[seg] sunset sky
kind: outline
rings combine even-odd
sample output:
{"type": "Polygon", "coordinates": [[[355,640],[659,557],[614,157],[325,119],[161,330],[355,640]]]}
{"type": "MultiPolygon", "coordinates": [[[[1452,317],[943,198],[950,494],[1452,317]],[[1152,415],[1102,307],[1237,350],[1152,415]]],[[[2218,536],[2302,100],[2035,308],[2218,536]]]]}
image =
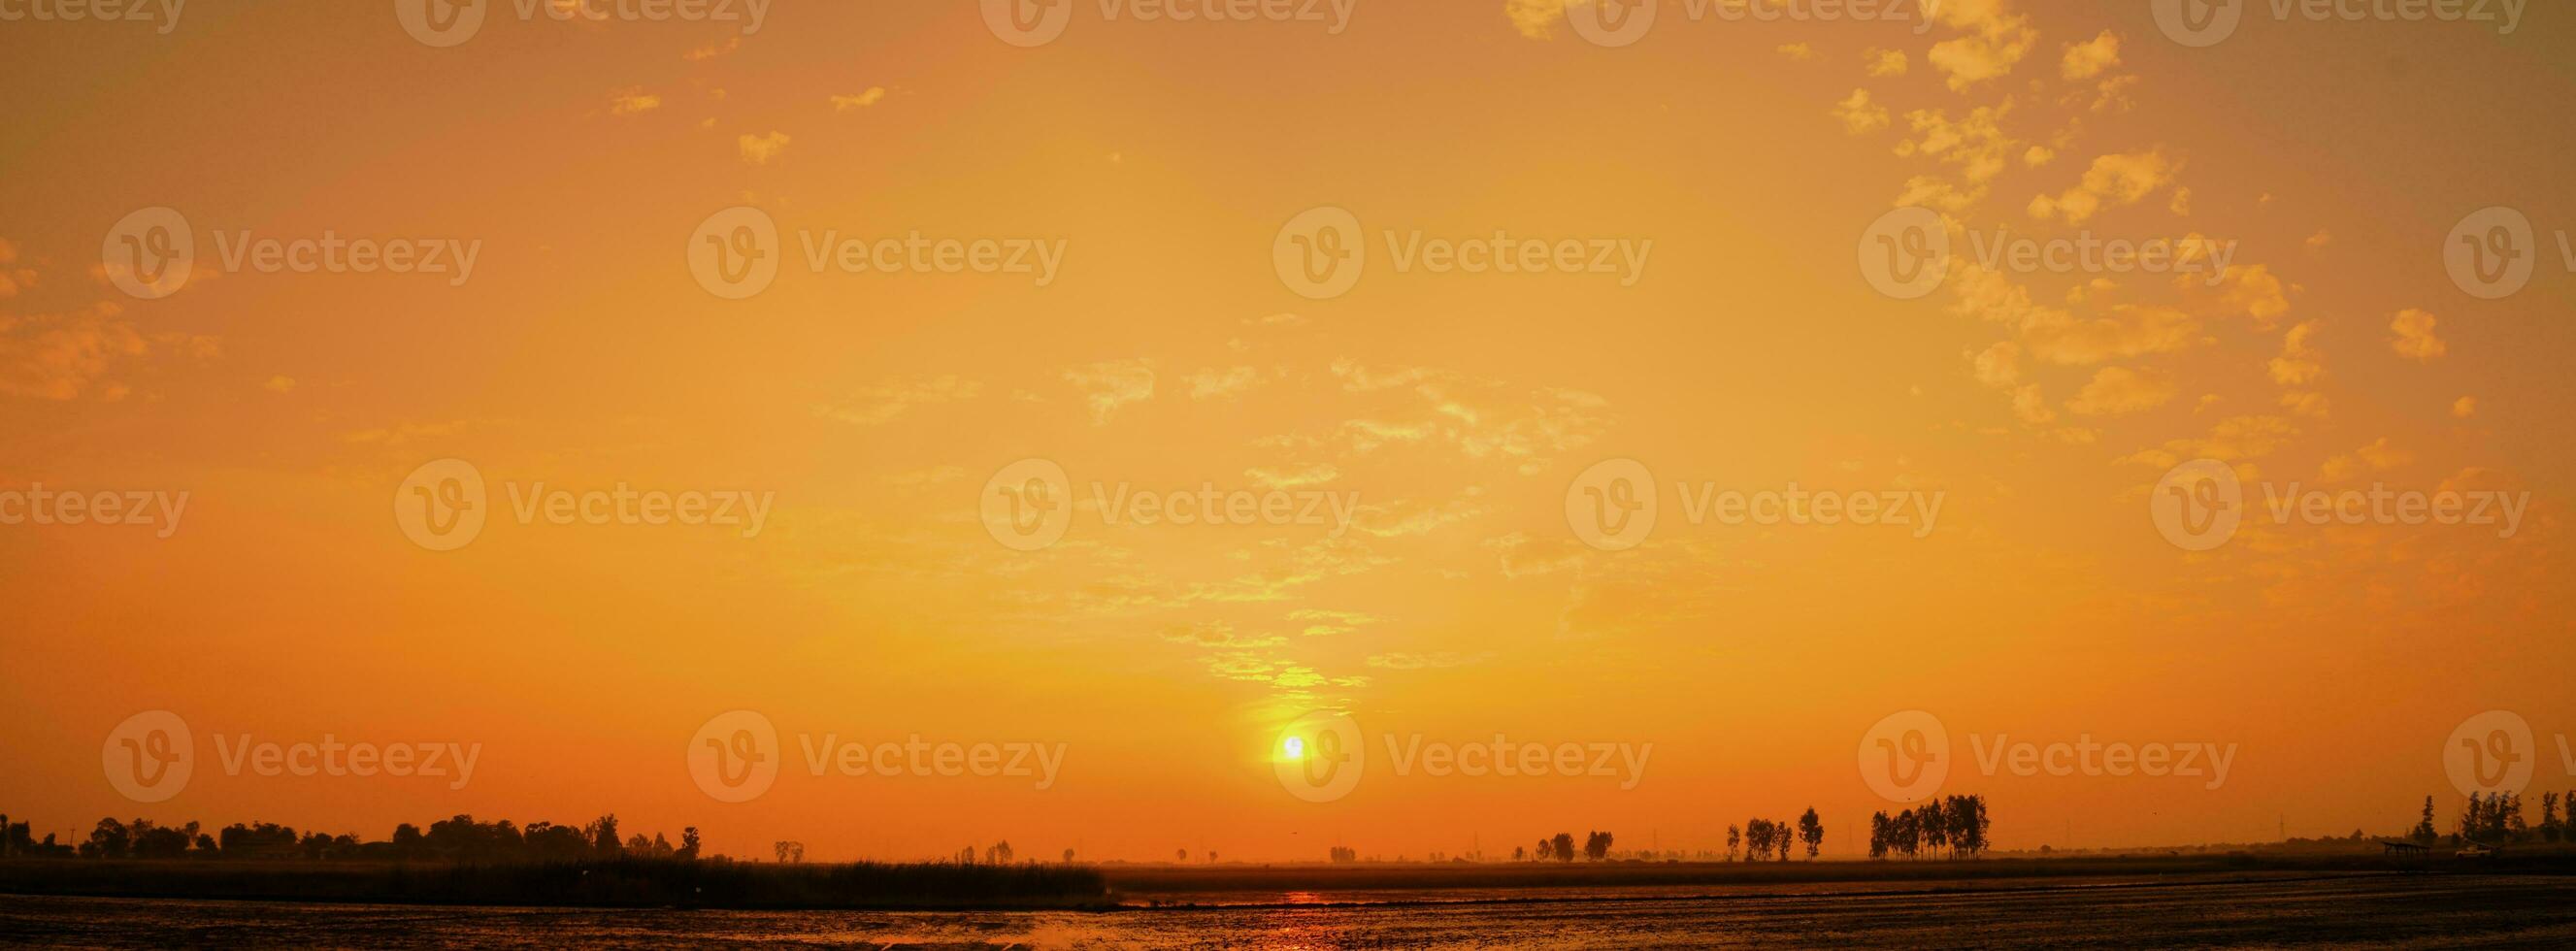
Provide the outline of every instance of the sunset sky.
{"type": "Polygon", "coordinates": [[[1950,792],[1986,795],[1998,847],[2127,846],[2404,830],[2427,794],[2457,814],[2444,745],[2475,714],[2511,710],[2537,733],[2530,795],[2576,787],[2556,738],[2576,730],[2566,530],[2576,289],[2556,234],[2576,225],[2563,103],[2576,100],[2576,16],[2536,3],[2517,24],[2274,20],[2264,3],[2215,46],[2170,39],[2147,5],[1945,0],[1931,23],[1691,18],[1678,0],[1631,46],[1591,42],[1559,0],[1350,4],[1347,21],[1177,22],[1079,0],[1060,38],[1016,46],[972,3],[764,3],[764,22],[560,21],[493,1],[477,34],[447,48],[417,40],[387,3],[187,4],[176,23],[0,22],[0,413],[0,489],[188,493],[176,526],[1,524],[0,811],[75,840],[99,817],[282,823],[369,838],[452,814],[576,823],[601,813],[741,856],[799,839],[812,859],[929,858],[1007,838],[1023,855],[1281,860],[1507,851],[1557,831],[1615,830],[1622,848],[1722,849],[1726,825],[1816,807],[1844,858],[1883,799],[1855,766],[1875,723],[1919,709],[1947,728],[1950,792]],[[2260,487],[2528,494],[2510,538],[2491,525],[2253,524],[2209,552],[2170,544],[2149,512],[2159,479],[2200,458],[2260,487]],[[1930,526],[1693,524],[1675,486],[1940,495],[1930,526]],[[1652,747],[1639,777],[1396,775],[1385,738],[1652,747]],[[229,775],[217,744],[320,742],[480,746],[472,778],[229,775]],[[814,775],[801,742],[1060,743],[1058,776],[814,775]],[[2077,741],[2235,747],[2224,783],[2201,777],[1985,775],[1976,744],[2077,741]],[[240,235],[453,241],[476,247],[471,273],[297,273],[225,261],[240,235]],[[2012,238],[2154,240],[2228,249],[2221,274],[1988,271],[1972,249],[2004,228],[2012,238]],[[801,240],[1062,242],[1053,273],[817,272],[801,240]],[[766,496],[761,525],[551,524],[510,504],[535,488],[766,496]],[[1400,262],[1385,236],[1588,242],[1646,252],[1634,273],[1446,273],[1400,262]],[[1093,486],[1350,501],[1350,523],[1144,524],[1095,504],[1093,486]],[[1366,734],[1367,771],[1347,796],[1307,802],[1273,770],[1282,729],[1315,711],[1344,714],[1366,734]],[[1568,522],[1583,473],[1605,460],[1635,460],[1659,485],[1658,521],[1642,545],[1606,551],[1568,522]],[[101,742],[141,712],[172,712],[193,734],[193,776],[166,802],[121,795],[101,742]],[[2445,269],[2454,226],[2501,205],[2539,229],[2528,287],[2482,300],[2445,269]],[[706,793],[687,762],[710,718],[739,709],[775,725],[776,785],[742,803],[706,793]],[[489,524],[453,551],[416,545],[399,515],[416,469],[454,458],[487,481],[489,524]],[[1072,522],[1053,545],[1017,551],[986,523],[998,472],[1036,458],[1070,476],[1072,522]],[[1317,300],[1275,264],[1285,225],[1319,207],[1347,211],[1367,238],[1358,282],[1317,300]],[[1873,221],[1925,208],[1958,248],[1937,291],[1900,300],[1866,275],[1873,221]],[[702,223],[739,205],[775,222],[774,284],[729,301],[690,266],[702,223]],[[112,251],[129,214],[166,206],[192,226],[196,263],[175,293],[136,296],[112,251]]]}

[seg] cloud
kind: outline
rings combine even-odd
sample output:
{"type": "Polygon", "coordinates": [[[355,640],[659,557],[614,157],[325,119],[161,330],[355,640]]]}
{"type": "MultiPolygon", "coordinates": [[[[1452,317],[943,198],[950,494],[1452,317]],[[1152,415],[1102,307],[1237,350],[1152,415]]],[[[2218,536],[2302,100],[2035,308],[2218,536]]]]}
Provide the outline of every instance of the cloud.
{"type": "Polygon", "coordinates": [[[742,35],[735,35],[723,43],[694,48],[684,53],[683,58],[691,62],[704,61],[727,55],[736,51],[741,47],[743,40],[742,35]]]}
{"type": "MultiPolygon", "coordinates": [[[[2266,265],[2228,265],[2219,282],[2216,303],[2229,316],[2240,314],[2251,317],[2259,327],[2270,328],[2292,308],[2285,283],[2266,265]]],[[[2200,291],[2206,287],[2206,279],[2198,274],[2184,274],[2175,279],[2176,285],[2188,291],[2200,291]]],[[[2205,260],[2208,255],[2207,239],[2193,234],[2181,244],[2186,248],[2199,248],[2192,252],[2205,260]]]]}
{"type": "Polygon", "coordinates": [[[2001,0],[1948,0],[1939,6],[1938,17],[1944,24],[1969,31],[1971,35],[1937,43],[1926,55],[1927,62],[1947,75],[1947,84],[1952,91],[1965,91],[1975,85],[2009,74],[2037,42],[2038,34],[2025,17],[2003,14],[2001,0]]]}
{"type": "Polygon", "coordinates": [[[1247,390],[1259,381],[1259,373],[1254,367],[1239,366],[1222,370],[1212,369],[1201,370],[1184,378],[1193,399],[1204,399],[1237,395],[1247,390]]]}
{"type": "Polygon", "coordinates": [[[2397,314],[2390,325],[2395,335],[2390,342],[2392,349],[2400,356],[2421,362],[2428,362],[2439,358],[2447,353],[2447,345],[2435,332],[2437,318],[2428,312],[2417,309],[2408,309],[2397,314]]]}
{"type": "Polygon", "coordinates": [[[739,138],[740,153],[745,162],[757,165],[764,165],[783,151],[792,139],[782,132],[772,132],[765,136],[743,135],[739,138]]]}
{"type": "Polygon", "coordinates": [[[1148,361],[1139,359],[1097,363],[1064,371],[1062,378],[1083,392],[1095,425],[1105,425],[1120,407],[1150,398],[1155,390],[1156,375],[1148,361]]]}
{"type": "Polygon", "coordinates": [[[644,93],[639,86],[611,92],[609,110],[612,115],[621,116],[631,116],[659,108],[661,104],[660,96],[644,93]]]}
{"type": "Polygon", "coordinates": [[[1905,52],[1898,50],[1870,49],[1864,56],[1864,71],[1868,77],[1883,78],[1904,76],[1910,71],[1910,60],[1905,52]]]}
{"type": "Polygon", "coordinates": [[[37,279],[34,270],[11,267],[17,262],[19,250],[16,244],[6,239],[0,239],[0,299],[13,297],[22,289],[32,286],[37,279]]]}
{"type": "Polygon", "coordinates": [[[1836,105],[1830,114],[1842,121],[1848,134],[1857,135],[1886,129],[1891,125],[1890,110],[1872,103],[1870,93],[1865,89],[1855,88],[1849,97],[1836,105]]]}
{"type": "Polygon", "coordinates": [[[2082,320],[2057,312],[2043,312],[2059,319],[2035,322],[2024,327],[2024,338],[2031,354],[2046,362],[2064,365],[2089,365],[2148,354],[2178,351],[2201,339],[2198,321],[2178,309],[2156,306],[2122,305],[2112,308],[2109,316],[2082,320]]]}
{"type": "Polygon", "coordinates": [[[1258,467],[1247,469],[1244,474],[1256,485],[1268,489],[1292,489],[1331,483],[1339,478],[1340,472],[1333,466],[1324,462],[1293,469],[1277,469],[1258,467]]]}
{"type": "Polygon", "coordinates": [[[862,391],[854,403],[839,406],[823,405],[815,407],[817,415],[857,425],[868,426],[884,425],[914,407],[956,402],[973,398],[981,392],[980,382],[949,375],[889,379],[862,391]]]}
{"type": "Polygon", "coordinates": [[[2106,29],[2090,42],[2066,45],[2061,67],[2061,77],[2070,81],[2091,79],[2120,64],[2120,38],[2106,29]]]}
{"type": "Polygon", "coordinates": [[[1822,58],[1809,44],[1804,43],[1783,44],[1776,48],[1776,52],[1793,61],[1802,62],[1812,62],[1822,58]]]}
{"type": "Polygon", "coordinates": [[[1517,31],[1525,38],[1543,40],[1552,38],[1554,25],[1563,15],[1563,10],[1568,0],[1506,0],[1505,13],[1517,31]]]}
{"type": "Polygon", "coordinates": [[[2039,386],[2035,384],[2025,384],[2014,391],[2012,402],[2012,408],[2017,419],[2032,425],[2046,425],[2056,420],[2056,413],[2051,409],[2039,386]]]}
{"type": "Polygon", "coordinates": [[[122,309],[114,303],[101,303],[69,315],[0,316],[0,394],[66,402],[93,393],[109,401],[120,399],[132,389],[126,383],[108,378],[113,371],[134,368],[156,353],[206,362],[223,356],[220,338],[172,332],[143,334],[122,318],[122,309]]]}
{"type": "Polygon", "coordinates": [[[1975,377],[1983,385],[1996,388],[2007,388],[2019,383],[2021,348],[2012,342],[2005,341],[1996,343],[1972,357],[1975,377]]]}
{"type": "Polygon", "coordinates": [[[262,384],[262,388],[273,393],[283,394],[290,393],[298,387],[298,381],[293,378],[282,375],[274,375],[262,384]]]}
{"type": "Polygon", "coordinates": [[[1219,621],[1205,621],[1166,629],[1161,636],[1165,641],[1212,649],[1254,649],[1279,646],[1285,639],[1274,635],[1249,637],[1238,635],[1232,625],[1219,621]]]}
{"type": "Polygon", "coordinates": [[[2461,396],[2452,404],[2451,413],[2455,418],[2465,419],[2473,417],[2478,409],[2478,400],[2472,396],[2461,396]]]}
{"type": "Polygon", "coordinates": [[[2180,166],[2158,150],[2108,155],[2097,158],[2078,185],[2053,198],[2045,195],[2034,198],[2029,208],[2030,216],[2041,219],[2062,218],[2067,224],[2080,224],[2092,218],[2106,205],[2116,207],[2136,204],[2173,182],[2180,166]]]}
{"type": "Polygon", "coordinates": [[[2153,371],[2140,372],[2121,367],[2106,367],[2097,372],[2093,378],[2067,406],[2077,414],[2090,416],[2126,414],[2151,409],[2169,402],[2179,389],[2170,374],[2153,371]]]}
{"type": "Polygon", "coordinates": [[[857,94],[845,95],[836,94],[829,97],[836,112],[869,107],[883,100],[887,94],[885,88],[873,86],[857,94]]]}
{"type": "Polygon", "coordinates": [[[1491,655],[1462,655],[1451,652],[1442,652],[1426,655],[1399,652],[1369,656],[1366,661],[1368,666],[1381,669],[1402,670],[1445,669],[1479,664],[1489,659],[1491,655]]]}
{"type": "Polygon", "coordinates": [[[2322,362],[2323,355],[2311,345],[2310,341],[2321,326],[2321,322],[2312,320],[2295,325],[2284,335],[2282,354],[2269,362],[2269,374],[2274,381],[2284,386],[2304,386],[2322,377],[2325,371],[2322,362]]]}
{"type": "Polygon", "coordinates": [[[2297,434],[2296,427],[2286,418],[2274,416],[2244,416],[2230,418],[2215,425],[2207,437],[2172,440],[2157,449],[2144,450],[2127,457],[2126,461],[2167,469],[2186,459],[2207,458],[2230,461],[2258,458],[2278,450],[2297,434]]]}

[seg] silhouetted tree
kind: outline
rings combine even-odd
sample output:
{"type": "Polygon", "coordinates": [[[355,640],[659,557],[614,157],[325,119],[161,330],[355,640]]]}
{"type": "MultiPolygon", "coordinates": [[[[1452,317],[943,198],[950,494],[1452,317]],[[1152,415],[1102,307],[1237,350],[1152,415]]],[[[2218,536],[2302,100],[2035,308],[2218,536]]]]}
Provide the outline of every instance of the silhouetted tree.
{"type": "Polygon", "coordinates": [[[1824,831],[1819,817],[1813,808],[1809,806],[1799,820],[1799,839],[1805,845],[1807,857],[1812,860],[1819,856],[1821,844],[1824,838],[1824,831]]]}
{"type": "Polygon", "coordinates": [[[1572,835],[1568,833],[1561,832],[1554,835],[1550,841],[1554,856],[1562,863],[1570,863],[1575,856],[1575,849],[1572,835]]]}
{"type": "Polygon", "coordinates": [[[1612,846],[1613,834],[1605,831],[1595,831],[1587,834],[1584,850],[1585,857],[1593,862],[1605,859],[1612,846]]]}
{"type": "Polygon", "coordinates": [[[694,860],[699,857],[702,845],[699,831],[695,826],[684,827],[681,844],[674,854],[678,858],[684,860],[694,860]]]}
{"type": "Polygon", "coordinates": [[[2424,802],[2419,823],[2413,831],[2411,836],[2414,840],[2428,845],[2440,838],[2435,823],[2433,796],[2427,796],[2424,802]]]}

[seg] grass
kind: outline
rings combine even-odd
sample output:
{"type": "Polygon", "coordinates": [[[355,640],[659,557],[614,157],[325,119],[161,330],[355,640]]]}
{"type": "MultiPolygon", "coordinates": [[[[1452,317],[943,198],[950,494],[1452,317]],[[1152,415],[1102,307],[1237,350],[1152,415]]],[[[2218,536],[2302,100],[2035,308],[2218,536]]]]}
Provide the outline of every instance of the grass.
{"type": "Polygon", "coordinates": [[[0,861],[0,893],[330,903],[771,910],[1003,910],[1104,909],[1126,904],[1191,904],[1209,897],[1312,892],[1529,890],[1537,898],[1551,890],[1691,886],[1727,887],[1884,882],[1913,889],[2088,877],[2183,878],[2240,873],[2372,873],[2576,874],[2576,848],[2531,846],[2485,860],[2460,860],[2443,851],[2418,859],[2384,858],[2375,849],[1991,858],[1963,861],[1662,863],[1628,862],[1441,864],[1387,863],[1189,866],[1129,865],[781,864],[640,859],[513,863],[177,859],[161,860],[20,859],[0,861]]]}
{"type": "Polygon", "coordinates": [[[638,908],[659,907],[786,910],[1029,909],[1104,907],[1111,903],[1105,881],[1094,868],[1061,865],[849,864],[766,864],[658,859],[615,859],[495,864],[346,861],[128,860],[40,859],[0,861],[0,892],[22,894],[318,902],[638,908]]]}
{"type": "Polygon", "coordinates": [[[1255,866],[1113,866],[1103,870],[1111,887],[1129,901],[1190,902],[1194,894],[1395,890],[1582,889],[1631,887],[1787,885],[1868,882],[1908,884],[2092,877],[2194,876],[2250,872],[2334,874],[2378,872],[2454,872],[2504,874],[2576,874],[2576,849],[2532,847],[2477,861],[2455,859],[2447,851],[2420,859],[2382,857],[2375,845],[2366,851],[2252,852],[1988,858],[1961,861],[1621,862],[1438,864],[1376,863],[1255,866]]]}

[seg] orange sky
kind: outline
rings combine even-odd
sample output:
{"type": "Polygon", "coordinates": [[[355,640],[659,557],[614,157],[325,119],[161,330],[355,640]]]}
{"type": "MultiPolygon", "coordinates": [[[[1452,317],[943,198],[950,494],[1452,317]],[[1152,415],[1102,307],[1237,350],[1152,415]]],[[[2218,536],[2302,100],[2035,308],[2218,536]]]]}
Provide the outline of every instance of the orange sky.
{"type": "Polygon", "coordinates": [[[1005,837],[1025,854],[1319,860],[1329,844],[1416,857],[1606,827],[1626,846],[1719,847],[1726,824],[1818,807],[1837,853],[1883,799],[1854,765],[1874,723],[1927,710],[1952,739],[1946,793],[1986,793],[2000,846],[2142,844],[2401,829],[2427,793],[2454,811],[2441,751],[2472,714],[2507,709],[2533,729],[2531,792],[2576,787],[2554,738],[2576,730],[2564,572],[2570,276],[2552,234],[2576,224],[2566,128],[2542,106],[2576,96],[2576,21],[2543,7],[2503,35],[2493,23],[2248,21],[2214,47],[2171,41],[2144,6],[1947,0],[1934,23],[1691,18],[1676,0],[1633,46],[1589,43],[1557,1],[1359,3],[1347,21],[1178,22],[1083,2],[1051,43],[1002,43],[973,4],[776,4],[761,23],[524,20],[505,2],[457,46],[420,43],[383,4],[189,5],[165,36],[150,23],[0,21],[0,77],[17,93],[0,141],[0,490],[188,492],[177,526],[0,524],[6,662],[0,808],[67,835],[102,816],[273,821],[370,836],[450,813],[575,822],[604,811],[740,855],[799,838],[814,859],[929,857],[1005,837]],[[2517,526],[2251,524],[2206,553],[2167,544],[2148,506],[2168,468],[2201,457],[2260,487],[2529,493],[2517,526]],[[1998,230],[2037,240],[2179,241],[2228,249],[2221,275],[1989,272],[1972,250],[1998,230]],[[1940,496],[1931,526],[1692,524],[1683,495],[1801,489],[1940,496]],[[1978,748],[2094,740],[2234,747],[2227,778],[1985,774],[1978,748]],[[1022,775],[815,775],[807,744],[923,740],[1061,748],[1052,783],[1022,775]],[[239,739],[287,744],[339,741],[479,747],[471,781],[226,770],[239,739]],[[1647,755],[1637,779],[1398,774],[1389,745],[1602,743],[1647,755]],[[825,235],[1060,246],[1050,273],[814,270],[803,241],[825,235]],[[225,260],[240,236],[470,244],[471,273],[298,273],[225,260]],[[749,525],[553,524],[511,504],[545,489],[742,494],[768,503],[749,525]],[[2502,204],[2540,229],[2529,286],[2491,301],[2455,285],[2442,255],[2456,223],[2502,204]],[[1445,273],[1397,258],[1412,233],[1434,240],[1605,241],[1615,273],[1445,273]],[[1929,297],[1883,295],[1856,266],[1874,219],[1922,205],[1960,250],[1929,297]],[[1305,802],[1272,769],[1282,729],[1313,710],[1347,713],[1370,759],[1347,795],[1305,802]],[[702,223],[733,206],[759,207],[778,230],[775,279],[746,301],[711,294],[688,262],[702,223]],[[1603,460],[1634,460],[1658,482],[1658,523],[1640,546],[1604,551],[1569,524],[1569,493],[1603,460]],[[1152,525],[1094,502],[1092,486],[1318,498],[1322,520],[1152,525]],[[449,552],[416,545],[396,516],[415,469],[464,459],[488,486],[481,534],[449,552]],[[1347,210],[1367,240],[1358,282],[1314,300],[1273,264],[1284,224],[1319,206],[1347,210]],[[743,803],[711,798],[688,765],[709,719],[742,709],[774,727],[775,784],[743,803]],[[1052,546],[1015,551],[984,523],[997,472],[1028,458],[1062,467],[1072,523],[1052,546]],[[120,289],[114,229],[156,206],[185,216],[197,258],[183,288],[153,300],[120,289]],[[194,770],[166,802],[120,795],[111,731],[156,709],[187,724],[194,770]]]}

